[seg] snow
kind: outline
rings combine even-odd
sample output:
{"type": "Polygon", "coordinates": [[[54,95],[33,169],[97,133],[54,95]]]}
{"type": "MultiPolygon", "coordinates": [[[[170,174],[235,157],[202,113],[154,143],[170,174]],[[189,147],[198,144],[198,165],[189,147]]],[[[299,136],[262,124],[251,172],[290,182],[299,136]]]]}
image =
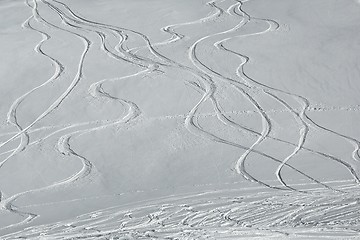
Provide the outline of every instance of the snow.
{"type": "Polygon", "coordinates": [[[117,0],[1,0],[0,5],[0,50],[3,59],[0,63],[0,239],[230,239],[317,239],[321,238],[354,239],[359,238],[358,201],[360,173],[359,165],[360,131],[357,125],[360,119],[360,75],[359,46],[360,8],[359,1],[315,0],[292,1],[276,0],[217,0],[211,1],[117,0]]]}

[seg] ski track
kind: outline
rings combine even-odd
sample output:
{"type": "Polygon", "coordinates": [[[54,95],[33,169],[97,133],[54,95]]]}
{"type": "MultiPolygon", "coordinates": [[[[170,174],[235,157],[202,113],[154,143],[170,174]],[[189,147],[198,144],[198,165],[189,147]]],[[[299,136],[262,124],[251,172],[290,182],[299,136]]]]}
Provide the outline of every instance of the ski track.
{"type": "MultiPolygon", "coordinates": [[[[62,65],[57,61],[50,57],[48,57],[56,63],[58,63],[56,69],[55,74],[43,84],[38,86],[16,100],[9,111],[8,118],[14,124],[18,126],[19,132],[5,142],[1,144],[1,147],[10,142],[21,134],[26,135],[26,131],[57,108],[73,90],[83,77],[83,67],[85,58],[90,48],[91,43],[90,40],[79,34],[63,29],[52,24],[42,18],[37,8],[38,4],[37,1],[33,1],[33,6],[26,0],[26,5],[32,9],[33,14],[33,18],[49,26],[55,27],[55,28],[66,31],[75,35],[83,41],[84,45],[84,49],[81,55],[77,72],[72,82],[63,94],[54,102],[50,106],[47,110],[40,115],[28,126],[23,129],[17,124],[16,115],[16,109],[19,105],[26,97],[28,95],[59,77],[62,72],[58,70],[62,65]]],[[[58,185],[66,184],[70,181],[67,179],[59,183],[53,185],[38,189],[31,190],[19,193],[2,200],[0,204],[1,208],[21,216],[26,216],[26,219],[21,222],[7,226],[2,229],[23,225],[33,221],[38,215],[21,211],[15,209],[13,203],[20,197],[26,194],[33,193],[37,191],[46,190],[58,185]]],[[[88,160],[72,151],[71,153],[82,160],[83,168],[69,180],[75,181],[80,177],[88,175],[92,167],[90,162],[88,160]]],[[[22,142],[21,142],[18,148],[7,158],[1,164],[1,166],[11,157],[18,153],[20,149],[25,149],[22,142]]],[[[37,31],[46,37],[38,45],[38,49],[42,55],[49,56],[41,51],[41,44],[48,39],[47,34],[37,31]]]]}
{"type": "MultiPolygon", "coordinates": [[[[73,132],[59,138],[58,145],[58,149],[61,154],[77,157],[81,161],[83,166],[82,169],[69,178],[60,181],[48,186],[38,189],[31,190],[16,194],[1,201],[1,207],[6,210],[22,216],[26,215],[27,217],[24,221],[5,227],[6,228],[17,226],[30,222],[38,217],[36,214],[21,212],[14,209],[13,204],[18,198],[26,194],[47,190],[61,186],[75,183],[77,181],[85,178],[93,172],[93,164],[86,158],[73,150],[70,145],[70,139],[76,135],[87,133],[105,128],[106,127],[121,123],[127,123],[134,119],[141,114],[137,104],[124,100],[113,97],[103,91],[102,84],[107,80],[103,80],[100,82],[95,84],[96,87],[91,86],[90,89],[94,89],[92,93],[93,96],[98,98],[103,97],[118,101],[122,104],[127,106],[128,112],[124,117],[119,120],[115,120],[110,123],[89,129],[73,132]]],[[[92,43],[89,39],[82,35],[56,26],[43,19],[40,14],[37,8],[37,2],[33,0],[33,6],[27,2],[25,3],[33,9],[36,17],[46,24],[56,28],[73,34],[82,39],[85,43],[85,49],[81,56],[78,71],[74,81],[63,95],[50,108],[36,119],[33,123],[23,130],[21,128],[17,123],[16,118],[16,108],[19,104],[26,96],[60,76],[59,72],[45,83],[30,91],[16,100],[9,112],[9,122],[18,127],[19,132],[3,144],[4,145],[15,137],[29,129],[53,110],[60,105],[63,100],[67,97],[77,84],[83,78],[83,66],[86,54],[89,50],[92,43]]],[[[68,18],[58,9],[51,4],[45,1],[41,1],[51,9],[55,10],[58,15],[64,24],[79,30],[79,27],[70,23],[68,18]]],[[[19,147],[2,162],[3,164],[10,158],[19,152],[20,147],[23,151],[23,139],[22,137],[19,147]]],[[[46,36],[45,40],[50,39],[46,33],[39,32],[46,36]]],[[[40,47],[44,40],[39,43],[40,47]]],[[[53,58],[49,57],[50,59],[55,61],[53,58]]],[[[139,72],[140,75],[143,72],[139,72]]],[[[135,76],[139,74],[134,74],[135,76]]]]}
{"type": "MultiPolygon", "coordinates": [[[[36,52],[49,60],[54,67],[54,73],[48,80],[26,92],[15,100],[8,111],[7,122],[18,130],[0,135],[10,137],[0,143],[0,149],[10,143],[20,140],[16,148],[2,152],[0,156],[10,154],[0,162],[0,168],[14,156],[32,146],[54,137],[58,138],[57,149],[60,154],[79,159],[83,165],[81,169],[69,177],[42,188],[25,191],[8,197],[0,189],[0,208],[22,217],[23,221],[0,228],[0,230],[9,229],[28,224],[40,216],[35,213],[19,210],[14,204],[17,199],[31,193],[72,185],[81,180],[96,178],[96,168],[90,160],[72,148],[71,142],[83,135],[117,125],[129,124],[142,114],[139,106],[134,102],[111,95],[105,90],[105,86],[126,79],[151,74],[155,72],[163,74],[174,69],[193,75],[200,83],[184,79],[184,84],[189,84],[202,95],[197,104],[186,115],[158,117],[160,119],[183,118],[186,129],[193,134],[215,142],[235,147],[243,152],[234,164],[234,168],[238,174],[264,188],[264,192],[242,194],[241,197],[230,197],[233,192],[224,190],[225,195],[216,195],[217,191],[154,200],[137,206],[121,206],[100,210],[79,216],[75,219],[41,226],[29,227],[17,232],[2,236],[2,240],[19,238],[38,239],[42,236],[50,236],[54,239],[136,239],[145,237],[174,239],[185,238],[199,239],[215,237],[221,232],[224,236],[235,237],[245,236],[256,231],[266,236],[298,234],[311,236],[312,231],[346,232],[357,236],[360,226],[357,216],[360,211],[356,195],[349,192],[357,190],[353,184],[339,186],[335,188],[292,166],[290,162],[297,155],[304,151],[335,162],[346,169],[356,182],[360,181],[353,165],[333,155],[304,147],[310,130],[324,131],[347,141],[354,147],[351,157],[356,161],[360,160],[360,141],[354,138],[325,127],[317,123],[308,116],[306,112],[332,110],[332,107],[312,107],[309,99],[261,83],[247,75],[245,67],[251,58],[226,47],[226,42],[238,39],[242,40],[276,31],[281,25],[274,20],[250,16],[243,8],[244,4],[250,0],[212,1],[206,4],[215,10],[208,16],[197,20],[165,26],[159,30],[169,34],[171,38],[152,44],[149,37],[132,29],[95,22],[81,16],[64,3],[57,0],[25,0],[25,4],[31,9],[32,15],[23,23],[23,27],[39,34],[43,37],[34,48],[36,52]],[[70,124],[66,126],[51,126],[34,129],[35,125],[55,111],[85,78],[83,71],[87,54],[95,43],[90,37],[98,36],[100,49],[110,57],[122,63],[127,63],[138,67],[139,71],[129,75],[103,79],[90,85],[87,94],[98,100],[105,99],[119,104],[124,111],[119,111],[119,118],[70,124]],[[67,33],[83,42],[84,48],[79,58],[79,64],[73,80],[65,91],[43,112],[29,126],[20,126],[17,114],[18,108],[29,96],[50,83],[59,80],[66,70],[66,66],[41,48],[45,43],[50,44],[51,35],[46,29],[51,29],[67,33]],[[188,58],[191,66],[181,64],[161,53],[161,49],[183,40],[186,36],[180,32],[181,27],[195,27],[204,24],[215,24],[219,18],[224,21],[229,18],[239,19],[238,24],[224,31],[216,32],[193,40],[188,52],[188,58]],[[210,48],[238,57],[240,61],[239,66],[233,71],[237,78],[230,78],[207,65],[200,54],[210,48]],[[299,132],[298,143],[293,143],[272,136],[272,120],[270,115],[277,112],[286,112],[298,124],[299,132]],[[205,117],[216,117],[223,125],[254,137],[254,142],[247,146],[228,140],[201,126],[197,119],[205,117]],[[218,88],[225,84],[233,88],[254,107],[255,111],[245,112],[228,112],[221,107],[221,100],[217,98],[218,88]],[[247,169],[247,163],[257,156],[261,156],[279,164],[274,174],[279,181],[273,184],[253,176],[247,169]],[[283,159],[278,159],[257,149],[260,145],[271,141],[277,141],[294,147],[292,152],[283,159]],[[262,120],[262,128],[261,133],[231,119],[229,114],[258,114],[262,120]],[[317,187],[301,191],[302,184],[288,184],[282,175],[283,168],[294,170],[317,187]],[[252,21],[265,23],[269,26],[263,31],[246,34],[237,33],[252,21]],[[262,97],[272,99],[285,108],[282,110],[263,109],[258,99],[262,97]],[[57,16],[61,23],[45,19],[39,10],[40,4],[57,16]],[[31,134],[37,131],[56,129],[44,137],[30,141],[31,134]],[[129,49],[126,43],[139,37],[143,40],[144,45],[129,49]],[[206,114],[200,112],[200,108],[208,101],[212,104],[214,112],[206,114]],[[293,106],[280,96],[287,96],[296,100],[298,106],[293,106]],[[117,46],[111,46],[107,40],[115,36],[118,40],[117,46]],[[218,6],[218,2],[230,2],[226,10],[218,6]],[[44,29],[33,26],[33,21],[39,23],[44,29]],[[139,54],[139,49],[146,49],[146,54],[139,54]],[[289,229],[294,227],[298,230],[289,229]]],[[[339,107],[340,110],[357,111],[357,107],[339,107]]]]}
{"type": "MultiPolygon", "coordinates": [[[[271,131],[271,121],[269,117],[253,97],[245,90],[244,86],[248,88],[252,88],[254,86],[248,86],[233,79],[228,78],[215,71],[201,62],[198,58],[196,54],[196,49],[201,42],[215,36],[217,36],[229,33],[235,31],[241,27],[245,26],[250,19],[249,15],[245,14],[242,15],[247,16],[247,21],[242,20],[239,24],[232,28],[228,30],[218,33],[211,35],[206,36],[196,41],[191,47],[189,53],[189,57],[191,61],[199,70],[211,75],[229,83],[242,93],[242,95],[249,99],[249,100],[254,106],[257,109],[263,120],[263,130],[257,141],[248,149],[245,152],[239,159],[236,164],[235,168],[237,172],[245,177],[245,178],[263,185],[270,187],[269,185],[255,178],[248,173],[245,168],[245,162],[250,153],[253,152],[254,148],[266,139],[269,135],[271,131]],[[201,69],[204,68],[205,70],[201,69]]],[[[303,131],[304,135],[300,137],[301,139],[299,144],[293,154],[286,158],[282,163],[279,168],[278,173],[285,164],[285,163],[301,149],[302,145],[305,141],[305,136],[308,131],[303,131]]],[[[252,35],[259,35],[278,28],[279,25],[275,22],[271,20],[262,20],[269,23],[269,28],[259,33],[249,34],[252,35]]],[[[252,80],[247,76],[246,76],[243,70],[243,66],[248,60],[241,62],[242,75],[240,77],[244,80],[252,80]]],[[[356,173],[354,173],[353,169],[347,164],[340,160],[336,160],[342,163],[353,174],[355,179],[357,179],[356,173]]],[[[281,182],[288,188],[295,190],[284,183],[281,177],[278,177],[281,182]]],[[[279,98],[272,95],[277,101],[279,98]]],[[[241,9],[241,4],[239,4],[239,9],[243,12],[241,9]]],[[[215,45],[222,42],[221,41],[213,44],[215,45]]],[[[279,101],[283,104],[285,103],[282,100],[279,101]]],[[[220,111],[218,115],[223,115],[220,111]]],[[[226,121],[221,121],[228,125],[226,121]]],[[[227,117],[221,118],[227,120],[227,117]]],[[[244,38],[244,35],[240,36],[244,38]]],[[[213,87],[214,89],[217,87],[213,87]]],[[[313,178],[310,179],[314,180],[313,178]]]]}
{"type": "Polygon", "coordinates": [[[295,193],[285,199],[283,195],[272,192],[264,191],[255,193],[239,194],[238,189],[233,192],[228,190],[188,195],[182,195],[150,201],[127,206],[116,206],[80,215],[75,219],[32,227],[8,235],[4,235],[2,239],[12,239],[16,238],[37,239],[49,237],[53,239],[136,239],[143,238],[176,239],[203,239],[207,238],[216,239],[225,235],[231,237],[244,237],[256,233],[263,237],[273,237],[277,233],[295,237],[301,235],[310,237],[319,233],[314,229],[318,227],[324,233],[339,233],[350,238],[358,236],[358,229],[357,231],[359,207],[356,195],[343,195],[341,199],[336,195],[321,195],[309,198],[309,194],[295,193]]]}

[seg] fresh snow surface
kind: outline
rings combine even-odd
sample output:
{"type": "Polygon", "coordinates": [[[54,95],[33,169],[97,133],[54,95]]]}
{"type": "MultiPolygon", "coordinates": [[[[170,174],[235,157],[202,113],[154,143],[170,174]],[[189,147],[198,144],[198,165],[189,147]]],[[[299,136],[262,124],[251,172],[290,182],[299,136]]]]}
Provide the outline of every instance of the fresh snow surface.
{"type": "Polygon", "coordinates": [[[360,239],[360,227],[360,3],[356,0],[167,0],[0,0],[0,98],[0,239],[283,239],[360,239]]]}

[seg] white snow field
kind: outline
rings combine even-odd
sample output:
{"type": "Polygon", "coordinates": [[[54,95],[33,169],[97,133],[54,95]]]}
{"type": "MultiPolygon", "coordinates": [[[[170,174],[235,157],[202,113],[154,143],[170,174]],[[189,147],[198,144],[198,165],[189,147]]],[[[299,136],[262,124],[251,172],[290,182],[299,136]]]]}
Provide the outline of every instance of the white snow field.
{"type": "Polygon", "coordinates": [[[360,239],[360,4],[357,0],[204,0],[0,0],[0,239],[238,239],[360,239]]]}

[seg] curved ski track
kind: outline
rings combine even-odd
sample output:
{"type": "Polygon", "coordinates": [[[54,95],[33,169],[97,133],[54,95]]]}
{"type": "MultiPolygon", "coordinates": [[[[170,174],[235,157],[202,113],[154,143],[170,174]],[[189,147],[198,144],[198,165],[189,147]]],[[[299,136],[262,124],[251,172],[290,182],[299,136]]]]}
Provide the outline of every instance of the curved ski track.
{"type": "Polygon", "coordinates": [[[39,216],[37,214],[18,210],[14,203],[19,197],[23,197],[27,194],[74,184],[78,181],[96,177],[96,168],[90,160],[71,147],[71,141],[82,135],[116,125],[134,122],[142,111],[136,103],[110,94],[105,90],[105,85],[126,79],[151,74],[155,72],[163,74],[174,69],[188,73],[197,78],[201,84],[185,79],[184,83],[191,84],[202,96],[196,105],[183,117],[185,126],[193,134],[215,142],[228,145],[244,151],[235,162],[233,167],[238,174],[251,181],[258,183],[265,191],[256,194],[248,193],[240,197],[230,197],[233,191],[223,191],[221,197],[214,192],[160,199],[140,205],[127,207],[121,206],[89,213],[72,220],[30,228],[3,236],[3,240],[16,238],[37,239],[42,236],[49,236],[53,239],[136,239],[145,237],[175,239],[183,238],[188,239],[216,238],[219,234],[231,237],[251,235],[255,231],[259,231],[266,236],[297,234],[311,235],[310,227],[318,227],[326,231],[347,231],[357,236],[360,227],[357,215],[360,210],[357,198],[348,193],[357,189],[350,183],[334,187],[292,166],[291,161],[302,152],[307,152],[334,162],[345,168],[356,182],[360,182],[359,176],[353,165],[333,155],[304,147],[309,133],[312,129],[327,132],[347,141],[355,147],[351,155],[354,161],[360,161],[360,141],[354,138],[324,127],[314,121],[306,113],[311,110],[310,99],[260,83],[246,73],[245,66],[250,61],[250,57],[228,48],[226,42],[239,39],[243,40],[275,31],[281,26],[276,20],[259,18],[251,16],[242,8],[248,0],[220,1],[229,5],[226,9],[220,8],[217,0],[206,3],[216,11],[208,16],[197,20],[165,26],[160,30],[172,36],[166,40],[156,43],[151,43],[150,38],[140,32],[124,27],[109,25],[89,20],[79,15],[66,4],[58,0],[25,0],[25,4],[31,9],[32,15],[23,23],[23,27],[40,34],[43,39],[33,48],[36,52],[49,60],[54,67],[54,74],[41,84],[29,90],[14,101],[8,112],[7,121],[18,130],[3,136],[11,135],[8,139],[0,143],[0,150],[6,145],[20,139],[20,143],[15,149],[1,152],[0,156],[7,156],[0,163],[0,168],[13,157],[27,148],[51,137],[58,137],[57,149],[61,154],[78,159],[84,167],[71,176],[45,187],[26,191],[5,197],[0,188],[0,205],[2,209],[22,217],[23,221],[0,228],[1,230],[28,224],[39,216]],[[35,125],[59,107],[81,82],[85,81],[84,66],[87,54],[95,43],[110,57],[122,63],[132,64],[140,70],[130,75],[100,80],[89,85],[88,94],[96,99],[105,99],[119,104],[119,118],[102,121],[92,121],[61,126],[50,126],[54,131],[44,137],[31,141],[31,133],[42,129],[33,129],[35,125]],[[42,46],[52,38],[48,29],[64,32],[82,41],[84,47],[79,59],[77,70],[72,81],[65,91],[43,112],[29,126],[20,126],[17,115],[18,108],[28,97],[52,82],[59,80],[67,69],[65,65],[43,50],[42,46]],[[181,27],[195,27],[204,24],[215,24],[215,19],[238,19],[238,24],[231,28],[195,39],[189,48],[188,57],[191,66],[180,63],[161,53],[161,49],[184,39],[185,35],[180,32],[181,27]],[[245,125],[232,120],[221,105],[221,101],[218,97],[218,88],[224,84],[232,88],[251,104],[262,120],[261,133],[245,125]],[[264,108],[258,99],[262,97],[274,100],[298,123],[299,135],[297,143],[289,142],[272,136],[273,125],[269,110],[264,108]],[[215,117],[226,127],[233,128],[242,133],[250,134],[256,138],[248,147],[217,135],[199,124],[198,119],[204,116],[199,110],[207,101],[212,104],[214,113],[208,114],[215,117]],[[209,66],[199,53],[211,49],[234,56],[239,59],[239,66],[233,71],[237,78],[231,78],[209,66]],[[279,182],[271,184],[255,177],[247,169],[247,163],[257,156],[264,157],[278,164],[275,174],[279,182]],[[292,152],[283,159],[278,159],[269,154],[256,150],[260,145],[272,141],[284,143],[294,148],[292,152]],[[313,183],[315,188],[304,191],[301,184],[289,186],[282,174],[284,167],[296,172],[313,183]],[[265,23],[268,27],[261,31],[242,35],[239,30],[247,27],[250,22],[265,23]],[[56,22],[46,19],[39,9],[39,5],[55,14],[58,18],[56,22]],[[145,45],[129,49],[126,45],[133,37],[140,37],[145,45]],[[117,45],[113,47],[106,40],[115,36],[119,40],[117,45]],[[297,101],[296,107],[285,100],[284,96],[290,97],[297,101]],[[147,54],[139,54],[139,49],[146,49],[147,54]],[[297,227],[297,231],[287,231],[289,227],[297,227]],[[91,39],[94,34],[98,37],[98,42],[91,39]]]}

